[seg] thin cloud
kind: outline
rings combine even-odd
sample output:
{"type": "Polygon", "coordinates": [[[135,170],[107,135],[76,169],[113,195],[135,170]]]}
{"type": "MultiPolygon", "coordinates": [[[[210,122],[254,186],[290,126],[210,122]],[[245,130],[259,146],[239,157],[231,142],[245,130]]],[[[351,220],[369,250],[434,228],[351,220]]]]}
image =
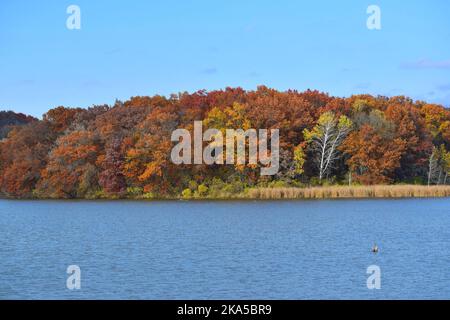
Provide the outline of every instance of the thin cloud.
{"type": "Polygon", "coordinates": [[[35,84],[35,80],[29,79],[21,79],[23,80],[19,80],[11,83],[11,85],[16,86],[28,86],[33,85],[35,84]]]}
{"type": "Polygon", "coordinates": [[[438,90],[443,91],[450,91],[450,84],[444,84],[442,85],[438,85],[437,88],[438,90]]]}
{"type": "Polygon", "coordinates": [[[82,81],[82,86],[85,87],[97,87],[102,86],[102,82],[97,80],[87,80],[83,82],[82,81]]]}
{"type": "Polygon", "coordinates": [[[216,53],[219,52],[219,48],[215,46],[208,46],[206,50],[212,53],[216,53]]]}
{"type": "Polygon", "coordinates": [[[359,83],[353,88],[358,89],[369,89],[371,87],[371,83],[369,82],[361,82],[363,83],[359,83]]]}
{"type": "Polygon", "coordinates": [[[446,95],[445,95],[437,99],[436,98],[436,103],[440,104],[448,108],[450,108],[450,94],[446,95]]]}
{"type": "Polygon", "coordinates": [[[249,73],[248,76],[249,77],[254,78],[256,77],[260,77],[261,75],[260,73],[253,71],[249,73]]]}
{"type": "Polygon", "coordinates": [[[422,59],[417,61],[404,63],[402,66],[403,68],[412,69],[445,69],[450,68],[450,59],[448,60],[442,60],[438,61],[426,59],[422,59]]]}
{"type": "Polygon", "coordinates": [[[217,68],[213,68],[215,67],[211,68],[207,68],[202,70],[201,72],[202,74],[211,75],[216,74],[218,72],[217,68]]]}
{"type": "Polygon", "coordinates": [[[353,71],[354,69],[353,68],[345,67],[341,69],[340,68],[340,72],[344,73],[353,71]]]}
{"type": "Polygon", "coordinates": [[[113,48],[115,49],[108,50],[103,53],[106,55],[113,55],[121,52],[121,49],[119,48],[113,48]]]}

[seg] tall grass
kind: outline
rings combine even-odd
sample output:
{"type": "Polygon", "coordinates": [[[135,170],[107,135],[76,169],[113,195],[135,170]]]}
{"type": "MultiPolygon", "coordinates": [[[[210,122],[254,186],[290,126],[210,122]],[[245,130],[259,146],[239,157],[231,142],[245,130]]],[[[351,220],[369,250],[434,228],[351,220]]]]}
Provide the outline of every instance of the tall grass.
{"type": "Polygon", "coordinates": [[[254,199],[304,199],[345,198],[406,198],[415,197],[419,198],[428,197],[450,197],[450,185],[425,186],[417,185],[375,185],[373,186],[333,186],[321,187],[299,188],[259,188],[248,190],[247,197],[254,199]]]}

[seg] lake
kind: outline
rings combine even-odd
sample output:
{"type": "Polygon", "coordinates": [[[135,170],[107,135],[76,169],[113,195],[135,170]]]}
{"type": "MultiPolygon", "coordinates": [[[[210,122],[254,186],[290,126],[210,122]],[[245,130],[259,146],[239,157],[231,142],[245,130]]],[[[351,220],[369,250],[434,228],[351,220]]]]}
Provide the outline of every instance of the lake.
{"type": "Polygon", "coordinates": [[[450,199],[292,201],[256,202],[215,202],[75,201],[18,201],[0,200],[0,299],[418,299],[450,299],[450,199]],[[78,265],[81,270],[81,290],[69,290],[66,286],[67,275],[66,270],[69,265],[78,265]],[[381,269],[381,289],[369,290],[366,283],[368,277],[367,268],[375,264],[381,269]],[[378,254],[370,252],[375,242],[379,248],[378,254]]]}

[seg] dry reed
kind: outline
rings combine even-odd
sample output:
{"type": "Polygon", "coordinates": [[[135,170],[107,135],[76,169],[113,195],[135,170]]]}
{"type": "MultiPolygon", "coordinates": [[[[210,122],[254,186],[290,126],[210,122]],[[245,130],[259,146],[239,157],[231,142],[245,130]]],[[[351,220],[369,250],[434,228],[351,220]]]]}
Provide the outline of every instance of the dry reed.
{"type": "Polygon", "coordinates": [[[299,188],[257,188],[249,190],[247,196],[253,199],[318,199],[355,198],[406,198],[415,197],[419,198],[428,197],[450,197],[450,185],[422,186],[424,185],[374,185],[372,186],[331,186],[321,187],[299,188]]]}

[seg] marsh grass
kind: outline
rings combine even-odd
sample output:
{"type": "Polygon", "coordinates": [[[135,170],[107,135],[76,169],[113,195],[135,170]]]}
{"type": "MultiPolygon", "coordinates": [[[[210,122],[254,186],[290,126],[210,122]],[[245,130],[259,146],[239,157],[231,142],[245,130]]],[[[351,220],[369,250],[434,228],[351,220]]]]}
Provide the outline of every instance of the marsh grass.
{"type": "Polygon", "coordinates": [[[375,185],[373,186],[331,186],[303,188],[259,188],[248,190],[247,197],[254,199],[322,199],[353,198],[410,198],[415,197],[419,198],[430,197],[450,197],[450,185],[425,186],[419,185],[375,185]]]}

